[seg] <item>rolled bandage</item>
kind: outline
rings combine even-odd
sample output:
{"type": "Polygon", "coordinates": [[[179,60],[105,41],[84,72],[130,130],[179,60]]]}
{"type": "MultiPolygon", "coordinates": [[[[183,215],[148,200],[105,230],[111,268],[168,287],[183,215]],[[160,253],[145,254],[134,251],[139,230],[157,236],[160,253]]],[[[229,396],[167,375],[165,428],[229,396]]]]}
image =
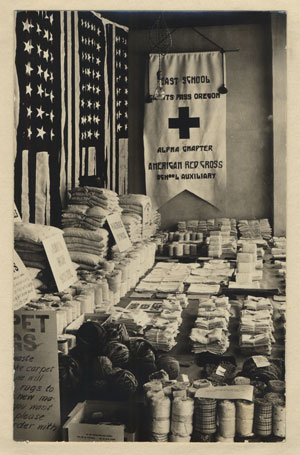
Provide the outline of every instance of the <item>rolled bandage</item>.
{"type": "Polygon", "coordinates": [[[149,405],[149,409],[151,417],[151,433],[164,434],[168,434],[170,430],[170,421],[171,401],[169,398],[163,395],[163,397],[156,398],[154,397],[150,400],[149,405]]]}
{"type": "Polygon", "coordinates": [[[241,436],[246,437],[251,436],[253,433],[254,406],[253,402],[242,400],[237,400],[236,403],[236,433],[241,436]]]}
{"type": "Polygon", "coordinates": [[[173,399],[172,407],[171,430],[173,435],[186,436],[191,435],[193,430],[193,418],[194,404],[194,400],[190,398],[183,398],[177,397],[173,399]]]}
{"type": "Polygon", "coordinates": [[[223,400],[218,402],[218,408],[217,412],[218,420],[218,425],[219,427],[218,432],[221,437],[226,438],[232,438],[235,436],[236,428],[236,411],[235,402],[227,400],[223,400]]]}
{"type": "Polygon", "coordinates": [[[286,427],[286,418],[285,403],[283,402],[278,402],[273,404],[273,413],[272,418],[273,432],[274,436],[281,437],[281,438],[285,437],[286,427]]]}

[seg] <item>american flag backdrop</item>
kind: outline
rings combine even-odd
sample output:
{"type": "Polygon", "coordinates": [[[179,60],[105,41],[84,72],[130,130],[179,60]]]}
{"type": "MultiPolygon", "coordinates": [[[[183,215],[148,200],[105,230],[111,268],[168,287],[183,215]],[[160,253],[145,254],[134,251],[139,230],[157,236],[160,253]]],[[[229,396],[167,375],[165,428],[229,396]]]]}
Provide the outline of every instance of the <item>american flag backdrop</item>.
{"type": "Polygon", "coordinates": [[[38,11],[16,12],[16,69],[18,84],[15,98],[18,105],[17,147],[15,163],[15,202],[24,221],[49,224],[60,226],[60,208],[66,204],[67,191],[78,185],[80,176],[95,175],[100,178],[103,186],[123,194],[127,191],[128,129],[128,52],[127,48],[128,32],[127,28],[104,19],[100,14],[88,11],[58,11],[54,12],[38,11]]]}

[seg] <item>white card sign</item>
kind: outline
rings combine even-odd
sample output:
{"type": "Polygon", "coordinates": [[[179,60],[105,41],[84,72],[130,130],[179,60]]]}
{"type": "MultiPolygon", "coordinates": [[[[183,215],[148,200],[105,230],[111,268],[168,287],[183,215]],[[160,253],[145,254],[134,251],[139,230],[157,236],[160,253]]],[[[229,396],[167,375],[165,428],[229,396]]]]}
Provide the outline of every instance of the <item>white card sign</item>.
{"type": "Polygon", "coordinates": [[[116,213],[111,215],[107,216],[107,221],[120,252],[126,251],[128,249],[132,247],[132,243],[127,234],[127,232],[124,226],[120,216],[118,213],[116,213]]]}
{"type": "Polygon", "coordinates": [[[205,398],[224,399],[233,400],[235,399],[253,401],[253,389],[254,389],[252,385],[229,385],[227,386],[219,386],[203,388],[198,389],[195,394],[195,398],[205,398]]]}
{"type": "Polygon", "coordinates": [[[59,291],[63,291],[77,280],[77,276],[76,271],[72,262],[68,251],[62,233],[57,234],[44,240],[43,244],[54,278],[56,284],[59,291]]]}
{"type": "Polygon", "coordinates": [[[29,273],[19,255],[14,250],[13,263],[13,301],[14,309],[16,310],[22,307],[32,299],[36,297],[36,292],[34,287],[29,273]]]}
{"type": "Polygon", "coordinates": [[[56,312],[52,311],[31,311],[19,310],[14,312],[14,415],[14,439],[18,441],[54,441],[58,440],[60,429],[59,373],[58,368],[56,312]]]}

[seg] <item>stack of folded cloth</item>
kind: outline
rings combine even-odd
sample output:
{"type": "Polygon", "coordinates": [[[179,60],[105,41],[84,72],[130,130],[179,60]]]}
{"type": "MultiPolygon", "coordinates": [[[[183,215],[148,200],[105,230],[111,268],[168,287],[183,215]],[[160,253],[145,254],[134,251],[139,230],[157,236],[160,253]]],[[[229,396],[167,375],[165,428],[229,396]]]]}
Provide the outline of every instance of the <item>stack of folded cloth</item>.
{"type": "Polygon", "coordinates": [[[132,213],[123,212],[121,216],[121,218],[129,238],[133,244],[142,240],[142,218],[141,216],[137,214],[132,212],[132,213]]]}
{"type": "Polygon", "coordinates": [[[67,209],[63,211],[62,216],[62,225],[63,229],[71,227],[78,227],[86,229],[96,230],[97,228],[101,228],[105,223],[107,215],[109,215],[109,212],[102,208],[98,206],[88,207],[84,205],[74,205],[70,204],[67,209]]]}
{"type": "Polygon", "coordinates": [[[141,221],[143,225],[143,230],[142,235],[144,239],[151,237],[151,221],[152,205],[151,198],[148,196],[140,194],[129,194],[121,196],[119,202],[123,212],[123,215],[128,215],[135,214],[141,216],[141,221]],[[147,217],[146,220],[143,220],[143,216],[147,213],[147,217]]]}
{"type": "Polygon", "coordinates": [[[199,302],[198,313],[195,323],[195,327],[191,330],[190,338],[192,345],[192,352],[196,353],[207,352],[220,355],[225,353],[229,346],[229,337],[228,328],[230,312],[230,305],[227,297],[221,296],[203,300],[199,302]]]}
{"type": "Polygon", "coordinates": [[[146,340],[150,342],[155,349],[166,352],[171,350],[176,344],[175,339],[179,332],[179,325],[178,321],[173,321],[169,322],[168,320],[163,319],[159,317],[154,321],[152,321],[152,327],[148,330],[146,330],[144,335],[146,340]]]}
{"type": "Polygon", "coordinates": [[[63,231],[55,227],[45,225],[22,222],[16,222],[14,225],[14,243],[15,249],[26,266],[41,269],[45,269],[49,267],[49,265],[42,241],[58,234],[63,234],[63,231]]]}
{"type": "Polygon", "coordinates": [[[70,192],[71,196],[67,204],[86,205],[91,207],[96,206],[100,207],[110,214],[116,213],[120,213],[121,211],[119,204],[119,198],[117,193],[113,191],[108,189],[95,187],[84,186],[82,187],[77,187],[73,188],[70,192]]]}
{"type": "Polygon", "coordinates": [[[160,230],[161,224],[161,215],[159,211],[157,210],[152,209],[151,216],[151,222],[150,226],[151,230],[151,236],[153,236],[160,230]]]}
{"type": "Polygon", "coordinates": [[[250,355],[258,354],[267,355],[271,355],[272,345],[275,340],[273,335],[274,329],[273,321],[272,317],[273,313],[273,308],[272,303],[269,299],[263,298],[249,297],[244,303],[241,313],[239,329],[239,335],[240,333],[239,342],[240,348],[243,354],[250,355]]]}
{"type": "Polygon", "coordinates": [[[273,237],[273,243],[274,247],[271,248],[271,253],[274,259],[275,258],[286,258],[286,238],[284,237],[273,237]]]}
{"type": "Polygon", "coordinates": [[[231,218],[230,221],[230,225],[231,229],[230,232],[230,236],[237,238],[238,231],[237,230],[237,223],[236,219],[231,218]]]}
{"type": "Polygon", "coordinates": [[[90,269],[98,268],[101,259],[106,258],[108,246],[108,231],[102,228],[94,230],[79,228],[75,228],[69,227],[64,230],[64,238],[71,257],[72,261],[78,264],[83,268],[90,269]]]}
{"type": "Polygon", "coordinates": [[[126,328],[129,333],[133,333],[142,334],[147,326],[151,323],[152,316],[151,314],[139,309],[135,309],[129,310],[125,308],[115,307],[114,311],[109,318],[109,322],[124,324],[126,328]]]}
{"type": "Polygon", "coordinates": [[[177,228],[179,232],[185,232],[186,230],[186,221],[179,221],[177,225],[177,228]]]}
{"type": "Polygon", "coordinates": [[[203,232],[201,233],[206,234],[207,230],[207,224],[206,220],[199,220],[198,223],[198,232],[203,232]]]}
{"type": "Polygon", "coordinates": [[[220,257],[222,254],[222,238],[221,231],[210,231],[209,241],[208,252],[208,256],[211,257],[220,257]]]}
{"type": "Polygon", "coordinates": [[[208,232],[217,230],[218,229],[215,222],[215,219],[209,219],[206,221],[207,225],[207,230],[208,232]]]}
{"type": "Polygon", "coordinates": [[[260,229],[262,238],[266,240],[270,240],[272,236],[272,230],[268,219],[260,219],[259,221],[260,225],[260,229]]]}
{"type": "Polygon", "coordinates": [[[186,223],[187,230],[193,232],[197,232],[198,230],[198,225],[199,221],[197,220],[188,220],[186,223]]]}

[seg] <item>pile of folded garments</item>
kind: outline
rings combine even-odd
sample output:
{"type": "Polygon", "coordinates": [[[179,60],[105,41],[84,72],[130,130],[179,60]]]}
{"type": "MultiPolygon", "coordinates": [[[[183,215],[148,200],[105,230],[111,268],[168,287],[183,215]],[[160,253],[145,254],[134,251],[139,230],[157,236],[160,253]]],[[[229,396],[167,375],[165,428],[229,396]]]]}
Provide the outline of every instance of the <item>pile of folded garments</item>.
{"type": "Polygon", "coordinates": [[[186,227],[188,231],[194,232],[198,232],[198,227],[199,221],[197,220],[188,220],[186,223],[186,227]]]}
{"type": "Polygon", "coordinates": [[[209,243],[208,248],[208,256],[211,257],[215,257],[219,258],[222,254],[222,236],[221,231],[215,230],[214,231],[210,231],[209,240],[208,238],[209,243]]]}
{"type": "Polygon", "coordinates": [[[64,238],[71,257],[72,261],[80,265],[80,267],[89,270],[96,269],[103,258],[107,257],[108,243],[108,238],[109,234],[107,230],[100,228],[93,230],[69,227],[69,228],[64,229],[64,238]]]}
{"type": "Polygon", "coordinates": [[[184,283],[190,273],[191,267],[194,266],[198,267],[198,264],[192,264],[172,263],[158,262],[152,270],[143,278],[135,289],[136,292],[147,292],[176,293],[182,293],[184,289],[184,283]]]}
{"type": "Polygon", "coordinates": [[[181,308],[175,307],[174,309],[164,310],[152,319],[150,328],[146,330],[144,335],[146,340],[150,342],[154,348],[160,351],[170,351],[176,344],[175,339],[179,332],[179,327],[182,321],[181,314],[182,311],[181,308]]]}
{"type": "Polygon", "coordinates": [[[204,234],[208,233],[207,232],[207,224],[206,220],[199,220],[198,223],[198,232],[202,232],[204,234]]]}
{"type": "Polygon", "coordinates": [[[84,186],[82,187],[77,187],[73,188],[70,192],[70,198],[67,205],[84,205],[92,207],[96,206],[100,207],[105,210],[107,214],[120,213],[121,211],[119,204],[119,197],[117,193],[113,191],[108,189],[95,187],[84,186]]]}
{"type": "Polygon", "coordinates": [[[129,333],[138,334],[142,334],[147,326],[150,324],[153,316],[151,313],[148,313],[140,309],[130,309],[118,307],[114,307],[114,311],[109,318],[108,322],[118,323],[120,324],[124,324],[126,328],[129,333]]]}
{"type": "Polygon", "coordinates": [[[160,230],[161,224],[161,215],[159,211],[157,210],[152,209],[151,216],[151,221],[150,225],[151,231],[151,236],[153,236],[160,230]]]}
{"type": "Polygon", "coordinates": [[[212,297],[208,299],[200,300],[198,310],[197,318],[195,322],[195,326],[190,333],[190,339],[192,347],[192,352],[196,353],[209,352],[215,354],[221,355],[225,353],[229,346],[229,335],[228,328],[230,313],[230,306],[228,297],[222,296],[220,297],[212,297]]]}
{"type": "Polygon", "coordinates": [[[247,298],[244,302],[240,317],[239,334],[239,341],[240,349],[242,353],[250,356],[255,354],[270,355],[272,348],[272,344],[275,340],[273,335],[274,329],[273,321],[272,317],[273,313],[273,307],[272,303],[269,299],[251,296],[247,298]]]}
{"type": "Polygon", "coordinates": [[[215,219],[209,219],[206,221],[207,225],[207,230],[209,234],[210,231],[214,231],[219,230],[216,224],[215,219]]]}
{"type": "Polygon", "coordinates": [[[58,234],[63,234],[63,231],[55,227],[45,225],[22,222],[16,222],[14,225],[14,246],[16,251],[26,266],[39,269],[45,269],[49,267],[49,265],[42,241],[58,234]]]}
{"type": "Polygon", "coordinates": [[[143,228],[142,233],[142,237],[145,239],[150,237],[152,232],[151,227],[152,202],[150,197],[145,195],[139,194],[127,194],[120,197],[119,203],[122,209],[123,215],[129,215],[133,214],[137,215],[141,217],[141,223],[143,228]]]}
{"type": "Polygon", "coordinates": [[[63,229],[71,227],[78,227],[86,229],[96,230],[97,228],[101,228],[105,224],[106,218],[109,213],[104,209],[98,206],[88,207],[84,205],[76,205],[70,204],[66,210],[63,210],[62,217],[62,225],[63,229]]]}
{"type": "Polygon", "coordinates": [[[185,232],[186,230],[186,221],[179,221],[177,224],[177,228],[179,232],[185,232]]]}
{"type": "Polygon", "coordinates": [[[273,258],[281,259],[285,259],[286,257],[286,238],[284,237],[273,237],[272,242],[274,246],[271,249],[271,253],[273,258]]]}
{"type": "Polygon", "coordinates": [[[270,240],[272,236],[272,230],[268,219],[260,219],[259,221],[260,225],[260,229],[262,238],[266,240],[270,240]]]}

